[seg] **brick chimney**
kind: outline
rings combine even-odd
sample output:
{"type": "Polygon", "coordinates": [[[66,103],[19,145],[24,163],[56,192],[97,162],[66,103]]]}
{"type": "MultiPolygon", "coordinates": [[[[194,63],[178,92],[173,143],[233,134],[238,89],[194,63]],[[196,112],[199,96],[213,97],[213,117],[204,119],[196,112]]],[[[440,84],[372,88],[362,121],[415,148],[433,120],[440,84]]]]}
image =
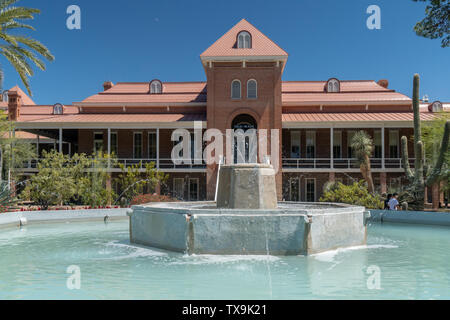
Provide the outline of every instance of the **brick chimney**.
{"type": "Polygon", "coordinates": [[[9,91],[8,94],[8,119],[12,121],[17,121],[20,116],[20,111],[22,103],[21,98],[17,91],[9,91]]]}
{"type": "Polygon", "coordinates": [[[386,79],[382,79],[377,82],[377,83],[381,86],[385,88],[388,88],[389,84],[389,81],[386,79]]]}
{"type": "Polygon", "coordinates": [[[103,87],[104,87],[104,91],[106,91],[112,88],[114,85],[111,81],[106,81],[108,82],[104,82],[103,87]]]}

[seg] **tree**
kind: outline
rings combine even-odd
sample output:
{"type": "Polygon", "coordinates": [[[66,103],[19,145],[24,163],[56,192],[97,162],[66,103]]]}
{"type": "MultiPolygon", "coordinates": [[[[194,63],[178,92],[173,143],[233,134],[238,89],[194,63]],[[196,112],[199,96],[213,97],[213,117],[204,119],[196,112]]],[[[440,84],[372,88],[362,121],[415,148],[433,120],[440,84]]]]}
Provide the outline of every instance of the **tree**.
{"type": "Polygon", "coordinates": [[[323,195],[320,199],[321,202],[343,203],[355,205],[363,206],[369,209],[384,209],[384,203],[378,196],[371,194],[365,186],[363,181],[359,181],[347,186],[339,182],[335,182],[326,184],[323,195]]]}
{"type": "Polygon", "coordinates": [[[87,169],[85,173],[81,175],[77,184],[78,186],[77,194],[79,199],[82,203],[93,207],[98,206],[105,206],[111,203],[116,196],[115,192],[107,184],[111,182],[111,174],[108,170],[108,167],[115,167],[117,160],[112,156],[100,152],[93,155],[89,160],[87,169]]]}
{"type": "Polygon", "coordinates": [[[155,168],[155,162],[145,163],[145,172],[141,174],[140,169],[142,166],[142,161],[138,164],[126,167],[122,164],[118,164],[122,172],[119,175],[115,180],[121,187],[122,192],[116,202],[121,201],[125,205],[129,205],[134,197],[143,193],[145,186],[153,191],[158,183],[163,183],[167,180],[168,176],[155,168]]]}
{"type": "Polygon", "coordinates": [[[374,194],[374,185],[371,170],[370,157],[372,153],[373,147],[373,143],[371,138],[366,132],[361,130],[355,133],[351,141],[351,147],[353,150],[359,164],[361,173],[364,179],[368,185],[368,189],[369,193],[374,194]]]}
{"type": "Polygon", "coordinates": [[[425,10],[426,17],[415,25],[414,29],[417,35],[427,38],[432,39],[442,38],[441,47],[450,47],[450,0],[414,0],[415,2],[422,1],[420,2],[430,1],[425,10]]]}
{"type": "Polygon", "coordinates": [[[415,159],[414,170],[410,168],[408,152],[408,138],[404,135],[401,140],[402,146],[402,161],[406,175],[410,183],[401,198],[409,203],[411,208],[420,211],[424,209],[424,202],[425,186],[431,186],[438,182],[442,176],[442,170],[445,158],[448,150],[450,131],[450,121],[446,121],[443,127],[443,133],[438,152],[432,167],[427,163],[425,163],[424,154],[424,148],[422,139],[422,135],[420,115],[420,105],[419,94],[420,78],[418,74],[415,74],[413,84],[413,101],[414,123],[414,153],[415,159]]]}
{"type": "Polygon", "coordinates": [[[83,154],[70,157],[54,150],[47,152],[44,149],[41,160],[37,166],[38,172],[31,177],[21,196],[25,199],[30,199],[45,209],[52,205],[58,205],[69,204],[72,199],[77,196],[79,188],[79,182],[80,178],[84,173],[86,168],[89,167],[89,159],[83,154]]]}
{"type": "MultiPolygon", "coordinates": [[[[37,54],[49,61],[53,61],[54,57],[47,48],[41,43],[33,38],[13,33],[11,31],[26,29],[35,30],[32,26],[22,22],[26,20],[34,19],[34,15],[40,13],[39,9],[12,6],[19,0],[0,0],[0,40],[3,40],[0,44],[0,54],[4,56],[14,68],[19,75],[29,94],[32,95],[29,83],[29,77],[33,76],[34,72],[30,63],[42,70],[46,68],[44,63],[40,57],[35,54],[37,54]]],[[[0,69],[0,88],[1,90],[4,77],[3,73],[0,69]]]]}
{"type": "Polygon", "coordinates": [[[5,179],[11,180],[15,180],[15,173],[14,169],[22,167],[25,161],[36,158],[36,151],[34,145],[22,139],[16,138],[14,134],[14,122],[8,121],[7,116],[4,112],[0,110],[0,181],[5,179]]]}

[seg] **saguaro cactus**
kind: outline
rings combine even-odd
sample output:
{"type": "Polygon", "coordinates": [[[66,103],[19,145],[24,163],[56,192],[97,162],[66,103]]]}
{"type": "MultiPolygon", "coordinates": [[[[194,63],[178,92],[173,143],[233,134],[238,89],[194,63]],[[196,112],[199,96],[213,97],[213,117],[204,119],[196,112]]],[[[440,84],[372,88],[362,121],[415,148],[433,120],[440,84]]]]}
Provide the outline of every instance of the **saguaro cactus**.
{"type": "Polygon", "coordinates": [[[408,140],[406,136],[403,136],[401,140],[402,146],[402,150],[403,166],[407,177],[410,183],[404,195],[405,200],[409,203],[410,207],[415,210],[423,210],[424,204],[425,186],[431,186],[436,183],[439,179],[444,161],[445,155],[448,149],[450,130],[450,121],[446,122],[438,158],[432,169],[426,162],[425,164],[425,158],[423,144],[421,140],[420,107],[419,94],[420,78],[418,74],[414,74],[413,91],[413,101],[414,123],[414,144],[415,166],[414,170],[410,168],[408,153],[408,140]]]}

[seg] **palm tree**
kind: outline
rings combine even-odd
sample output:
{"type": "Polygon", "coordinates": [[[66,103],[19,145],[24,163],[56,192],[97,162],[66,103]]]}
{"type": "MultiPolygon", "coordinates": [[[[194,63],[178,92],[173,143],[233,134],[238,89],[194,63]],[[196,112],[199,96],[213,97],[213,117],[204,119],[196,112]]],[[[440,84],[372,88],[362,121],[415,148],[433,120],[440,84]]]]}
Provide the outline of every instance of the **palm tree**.
{"type": "MultiPolygon", "coordinates": [[[[28,29],[35,30],[32,26],[21,22],[24,20],[29,20],[34,18],[34,14],[39,14],[41,10],[32,8],[18,7],[12,6],[20,0],[0,0],[0,41],[0,54],[4,56],[15,69],[19,75],[29,94],[32,95],[29,83],[29,79],[34,73],[32,68],[30,62],[35,65],[41,70],[45,70],[45,63],[35,54],[37,53],[48,61],[53,61],[54,57],[50,52],[43,44],[36,40],[26,36],[10,33],[11,31],[19,29],[28,29]]],[[[0,68],[0,90],[3,86],[3,72],[0,68]]]]}
{"type": "Polygon", "coordinates": [[[372,177],[370,161],[370,157],[372,153],[373,147],[373,143],[371,138],[366,132],[361,130],[355,133],[351,141],[351,147],[353,150],[359,164],[361,173],[364,179],[368,185],[368,189],[369,193],[374,194],[374,185],[372,177]]]}

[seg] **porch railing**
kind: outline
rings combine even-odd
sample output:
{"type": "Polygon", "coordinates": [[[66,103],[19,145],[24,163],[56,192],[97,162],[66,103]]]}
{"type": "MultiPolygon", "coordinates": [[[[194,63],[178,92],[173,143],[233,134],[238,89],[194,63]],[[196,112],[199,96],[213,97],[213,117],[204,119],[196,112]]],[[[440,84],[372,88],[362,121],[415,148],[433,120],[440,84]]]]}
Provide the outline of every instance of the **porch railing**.
{"type": "MultiPolygon", "coordinates": [[[[284,169],[360,169],[356,158],[337,158],[333,159],[329,158],[282,158],[282,165],[284,169]]],[[[384,158],[384,169],[402,169],[403,167],[402,158],[384,158]]],[[[379,158],[370,159],[372,169],[383,169],[383,159],[379,158]]],[[[411,168],[414,167],[414,158],[409,160],[411,168]]]]}
{"type": "MultiPolygon", "coordinates": [[[[110,164],[110,169],[119,169],[121,164],[126,168],[137,166],[139,170],[143,170],[146,168],[146,164],[154,163],[156,168],[164,170],[165,169],[205,169],[206,165],[203,160],[199,161],[192,160],[190,164],[176,164],[170,159],[160,158],[162,159],[144,159],[122,158],[118,158],[115,162],[110,164]]],[[[25,161],[22,169],[37,169],[38,164],[41,159],[34,159],[26,162],[25,161]]],[[[103,159],[104,163],[99,166],[103,167],[108,167],[108,160],[104,160],[103,159]]]]}

